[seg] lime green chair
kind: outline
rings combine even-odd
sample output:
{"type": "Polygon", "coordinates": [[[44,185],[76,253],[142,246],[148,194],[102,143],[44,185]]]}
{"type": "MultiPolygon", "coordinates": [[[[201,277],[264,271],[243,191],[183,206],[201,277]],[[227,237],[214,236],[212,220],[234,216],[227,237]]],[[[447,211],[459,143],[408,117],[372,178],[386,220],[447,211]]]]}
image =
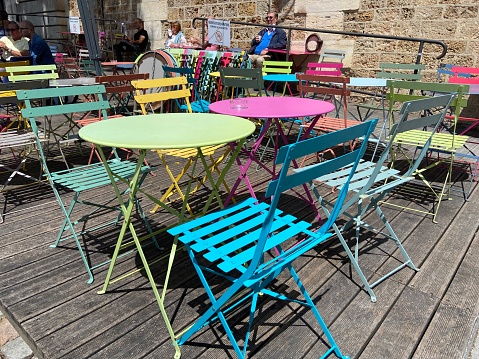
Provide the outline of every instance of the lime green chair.
{"type": "Polygon", "coordinates": [[[11,82],[27,81],[36,80],[45,80],[56,79],[59,77],[57,72],[57,68],[55,64],[50,65],[40,65],[18,66],[6,66],[5,70],[8,74],[8,80],[11,82]]]}
{"type": "MultiPolygon", "coordinates": [[[[431,161],[425,166],[418,169],[414,174],[420,177],[424,183],[432,192],[436,200],[431,210],[422,210],[416,209],[417,212],[432,215],[433,220],[436,224],[436,219],[441,202],[445,198],[450,198],[452,188],[452,174],[455,158],[459,156],[468,159],[477,165],[479,158],[472,153],[459,153],[459,150],[463,149],[469,137],[456,134],[456,124],[462,108],[466,103],[464,96],[469,90],[469,86],[458,84],[431,83],[408,81],[387,81],[388,93],[386,97],[389,102],[389,126],[392,127],[395,122],[395,106],[404,102],[429,97],[436,96],[439,94],[454,94],[456,95],[451,104],[451,108],[453,108],[452,121],[452,126],[448,127],[443,121],[442,130],[434,134],[429,148],[430,152],[438,153],[438,159],[434,161],[430,158],[431,161]],[[423,173],[427,170],[442,164],[447,166],[447,174],[439,188],[433,186],[431,182],[427,180],[423,173]]],[[[430,132],[418,129],[407,131],[397,136],[395,142],[405,144],[418,148],[422,148],[430,135],[430,132]]],[[[466,200],[468,195],[469,191],[464,192],[466,200]]],[[[474,176],[471,172],[471,181],[474,176]]]]}

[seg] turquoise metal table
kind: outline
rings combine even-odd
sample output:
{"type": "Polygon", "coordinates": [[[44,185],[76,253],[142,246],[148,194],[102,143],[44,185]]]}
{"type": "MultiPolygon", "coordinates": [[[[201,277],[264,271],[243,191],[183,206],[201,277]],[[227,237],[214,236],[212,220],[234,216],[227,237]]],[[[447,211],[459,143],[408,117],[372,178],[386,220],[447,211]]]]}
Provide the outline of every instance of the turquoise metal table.
{"type": "MultiPolygon", "coordinates": [[[[287,87],[289,91],[289,93],[292,97],[293,95],[292,91],[289,85],[291,83],[298,83],[298,79],[296,78],[296,74],[269,74],[263,76],[263,80],[265,81],[269,81],[273,83],[274,83],[273,93],[273,97],[276,92],[276,88],[278,83],[283,83],[284,88],[282,94],[284,97],[285,93],[287,87]]],[[[268,91],[271,86],[267,88],[268,91]]]]}
{"type": "MultiPolygon", "coordinates": [[[[139,188],[139,173],[148,150],[191,148],[197,148],[197,156],[195,162],[199,159],[208,174],[208,166],[201,150],[202,147],[227,143],[234,148],[230,157],[215,181],[209,172],[208,179],[213,189],[202,213],[206,212],[214,197],[218,200],[219,206],[223,207],[218,188],[224,179],[226,172],[230,169],[243,145],[246,138],[254,132],[256,126],[248,120],[233,116],[214,114],[186,114],[172,113],[170,114],[152,114],[110,119],[91,124],[82,128],[79,132],[80,137],[96,145],[112,182],[115,192],[124,215],[124,219],[104,285],[99,294],[105,293],[108,287],[115,263],[127,229],[131,232],[136,247],[159,306],[163,318],[175,348],[175,358],[179,358],[181,353],[176,341],[176,337],[169,320],[164,305],[164,301],[170,273],[177,247],[176,237],[170,253],[167,272],[161,296],[158,290],[141,246],[140,241],[146,239],[138,237],[130,220],[134,205],[136,194],[140,192],[161,206],[166,207],[153,196],[145,192],[139,188]],[[131,182],[123,181],[129,184],[130,189],[128,202],[124,202],[114,178],[121,178],[119,174],[112,173],[108,165],[107,159],[101,146],[139,149],[139,155],[137,161],[136,173],[131,182]]],[[[170,212],[178,216],[180,224],[185,220],[185,212],[187,199],[186,197],[180,213],[170,208],[170,212]]],[[[186,191],[187,197],[190,182],[186,191]]]]}

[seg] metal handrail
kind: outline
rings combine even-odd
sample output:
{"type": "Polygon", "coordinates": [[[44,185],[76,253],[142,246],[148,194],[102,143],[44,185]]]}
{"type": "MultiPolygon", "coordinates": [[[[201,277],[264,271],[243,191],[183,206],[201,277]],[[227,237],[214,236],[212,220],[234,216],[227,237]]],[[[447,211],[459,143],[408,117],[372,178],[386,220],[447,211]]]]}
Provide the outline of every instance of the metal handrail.
{"type": "MultiPolygon", "coordinates": [[[[296,27],[276,25],[274,26],[288,31],[286,54],[286,61],[289,61],[291,32],[293,30],[342,35],[357,37],[363,37],[385,39],[415,42],[419,42],[419,47],[416,60],[416,64],[420,64],[425,43],[435,44],[442,47],[442,53],[435,59],[441,59],[447,54],[447,45],[443,42],[438,40],[419,38],[415,38],[398,36],[364,33],[349,32],[334,30],[319,29],[296,27]]],[[[200,20],[202,23],[202,41],[204,44],[205,38],[205,28],[204,23],[208,20],[207,18],[195,17],[192,21],[192,27],[196,29],[195,22],[200,20]]],[[[232,24],[260,27],[268,27],[271,25],[265,24],[252,23],[236,21],[228,21],[232,24]]]]}

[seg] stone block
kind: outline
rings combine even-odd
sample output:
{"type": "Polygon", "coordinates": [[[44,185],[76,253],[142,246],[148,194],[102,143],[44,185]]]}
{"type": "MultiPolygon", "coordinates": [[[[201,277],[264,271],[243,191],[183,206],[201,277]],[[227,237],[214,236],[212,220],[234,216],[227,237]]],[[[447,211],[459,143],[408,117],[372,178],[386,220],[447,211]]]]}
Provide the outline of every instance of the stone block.
{"type": "Polygon", "coordinates": [[[21,337],[17,337],[17,338],[9,342],[2,347],[1,352],[6,359],[30,359],[33,355],[33,353],[29,346],[25,343],[21,337]]]}
{"type": "Polygon", "coordinates": [[[351,12],[345,13],[344,16],[344,21],[347,22],[351,21],[358,22],[372,21],[374,16],[374,11],[370,10],[369,11],[351,12]]]}
{"type": "Polygon", "coordinates": [[[19,336],[15,329],[13,327],[10,323],[4,316],[0,314],[0,347],[11,341],[19,336]]]}
{"type": "Polygon", "coordinates": [[[477,18],[478,12],[478,7],[477,5],[473,6],[465,6],[451,5],[446,8],[444,14],[444,18],[457,20],[458,19],[477,18]]]}
{"type": "Polygon", "coordinates": [[[256,4],[252,2],[248,2],[244,3],[243,2],[237,4],[237,9],[238,15],[240,14],[243,16],[252,16],[256,15],[257,11],[256,4]]]}
{"type": "Polygon", "coordinates": [[[344,15],[339,12],[335,13],[331,12],[326,12],[322,14],[313,14],[309,13],[306,18],[305,26],[308,28],[315,28],[329,30],[343,30],[344,15]]]}
{"type": "Polygon", "coordinates": [[[415,10],[414,18],[419,21],[424,19],[429,20],[441,19],[442,17],[443,11],[443,7],[437,6],[425,6],[421,7],[416,7],[415,10]]]}
{"type": "Polygon", "coordinates": [[[450,39],[454,38],[457,31],[457,25],[456,21],[424,21],[421,25],[421,33],[414,36],[419,37],[435,39],[450,39]]]}
{"type": "MultiPolygon", "coordinates": [[[[167,20],[166,14],[168,13],[167,8],[167,4],[166,0],[162,0],[164,1],[148,2],[144,1],[138,5],[138,16],[146,22],[150,21],[161,20],[167,20]]],[[[146,23],[145,28],[146,30],[146,23]]]]}
{"type": "Polygon", "coordinates": [[[360,0],[337,0],[333,2],[329,1],[307,0],[303,0],[303,1],[295,3],[294,8],[294,12],[306,13],[310,14],[315,13],[319,14],[324,13],[326,8],[328,12],[339,12],[359,10],[360,6],[360,0]]]}
{"type": "Polygon", "coordinates": [[[376,17],[381,21],[385,21],[396,22],[401,16],[401,9],[399,8],[390,8],[386,9],[380,9],[376,10],[376,17]]]}

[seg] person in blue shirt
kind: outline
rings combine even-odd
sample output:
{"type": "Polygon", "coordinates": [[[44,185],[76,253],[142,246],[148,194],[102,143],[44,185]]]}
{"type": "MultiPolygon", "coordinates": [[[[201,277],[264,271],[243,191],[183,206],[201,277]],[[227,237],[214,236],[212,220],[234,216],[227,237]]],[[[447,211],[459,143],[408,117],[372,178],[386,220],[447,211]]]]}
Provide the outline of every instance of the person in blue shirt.
{"type": "Polygon", "coordinates": [[[287,36],[284,30],[275,27],[278,20],[278,13],[269,11],[266,18],[268,27],[261,30],[253,39],[251,43],[251,47],[248,51],[248,55],[252,63],[253,67],[259,68],[263,68],[263,61],[271,57],[268,53],[270,49],[285,49],[287,44],[287,36]]]}
{"type": "Polygon", "coordinates": [[[22,21],[19,25],[23,36],[30,39],[29,44],[29,49],[30,55],[33,59],[33,65],[42,65],[55,64],[55,62],[50,48],[46,41],[34,32],[34,25],[29,21],[22,21]]]}

